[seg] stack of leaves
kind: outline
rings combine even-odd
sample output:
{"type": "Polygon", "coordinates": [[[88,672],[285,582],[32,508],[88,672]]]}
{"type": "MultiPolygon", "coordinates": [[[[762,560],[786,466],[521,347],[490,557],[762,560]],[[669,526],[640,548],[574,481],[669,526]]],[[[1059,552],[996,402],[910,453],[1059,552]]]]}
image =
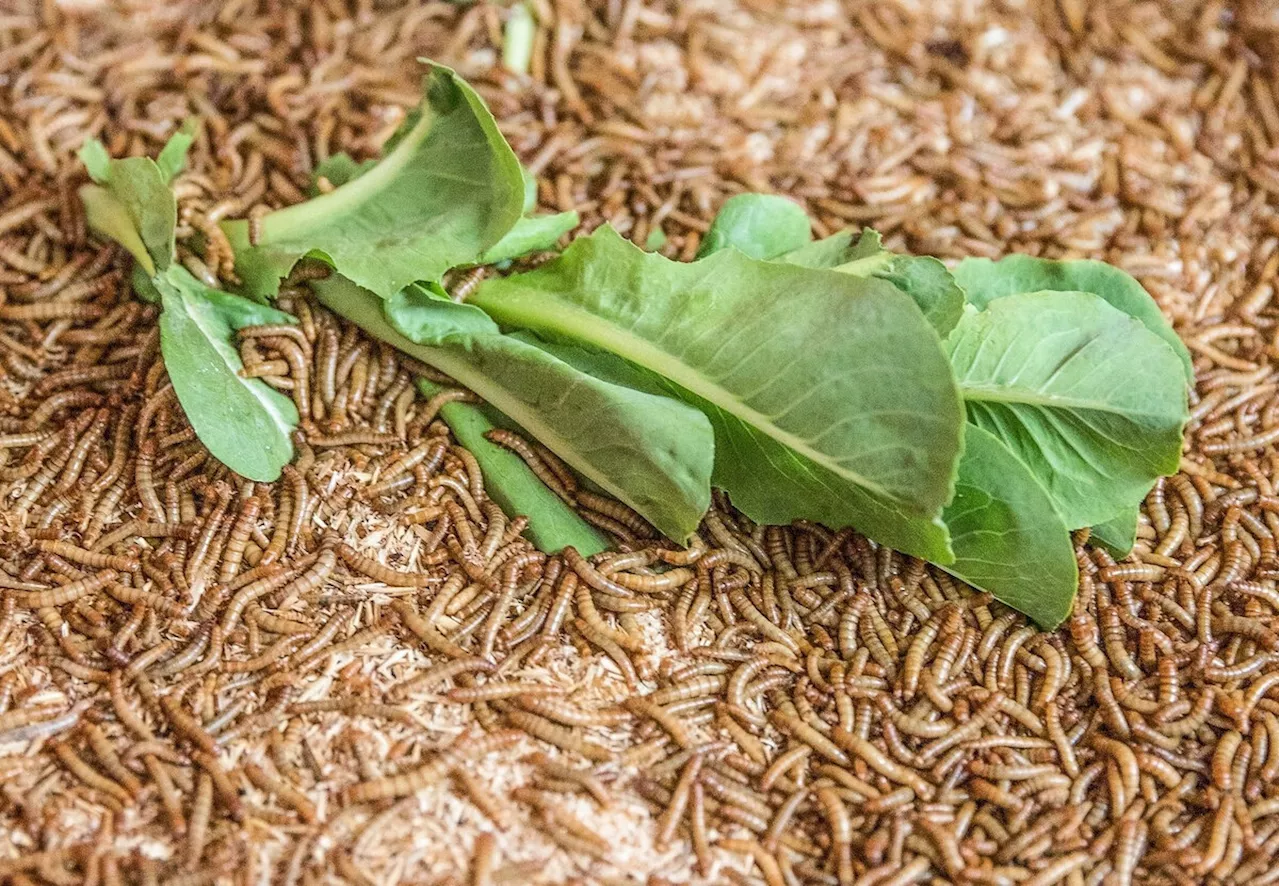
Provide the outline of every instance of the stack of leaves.
{"type": "MultiPolygon", "coordinates": [[[[645,251],[603,226],[534,270],[490,277],[459,303],[440,284],[451,269],[508,264],[523,253],[550,250],[578,221],[572,213],[534,217],[531,183],[477,95],[450,70],[434,66],[425,79],[425,98],[376,162],[358,164],[341,154],[323,164],[313,200],[222,226],[234,256],[233,295],[201,283],[174,258],[175,201],[170,186],[192,134],[180,132],[157,159],[110,160],[95,141],[82,152],[95,184],[82,191],[92,227],[122,243],[137,259],[136,288],[161,302],[162,349],[178,398],[212,454],[249,479],[273,479],[290,456],[290,435],[304,409],[256,379],[243,378],[232,336],[241,325],[292,322],[266,305],[302,258],[319,260],[331,273],[311,285],[320,301],[370,333],[458,380],[485,399],[485,408],[458,404],[452,426],[516,426],[560,457],[588,484],[621,500],[676,542],[688,539],[708,507],[713,484],[758,524],[807,520],[856,529],[881,544],[929,560],[1052,628],[1069,615],[1077,579],[1070,531],[1087,527],[1118,554],[1133,546],[1138,505],[1157,478],[1178,468],[1191,372],[1189,355],[1146,292],[1129,275],[1102,263],[1013,257],[963,260],[953,272],[935,259],[890,253],[874,231],[845,232],[814,242],[803,209],[781,197],[746,194],[727,201],[708,232],[697,260],[685,264],[645,251]]],[[[571,544],[598,551],[599,537],[476,443],[487,480],[511,509],[527,513],[532,540],[549,552],[571,544]]],[[[189,243],[216,266],[218,242],[189,243]]]]}

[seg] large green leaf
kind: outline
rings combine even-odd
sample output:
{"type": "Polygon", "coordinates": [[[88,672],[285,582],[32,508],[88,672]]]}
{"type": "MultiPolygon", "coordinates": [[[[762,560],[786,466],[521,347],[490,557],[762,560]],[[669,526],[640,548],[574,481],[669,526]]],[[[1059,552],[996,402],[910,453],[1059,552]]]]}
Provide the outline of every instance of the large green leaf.
{"type": "Polygon", "coordinates": [[[378,338],[452,376],[518,424],[591,481],[636,510],[670,538],[684,541],[696,528],[709,504],[714,440],[708,421],[695,409],[671,399],[643,393],[595,379],[527,343],[499,333],[493,323],[478,309],[433,297],[417,286],[385,302],[338,276],[313,284],[319,300],[378,338]]]}
{"type": "Polygon", "coordinates": [[[1177,355],[1188,384],[1194,384],[1194,371],[1189,353],[1155,302],[1138,281],[1124,271],[1103,262],[1088,260],[1048,260],[1025,255],[1011,255],[996,261],[985,258],[966,258],[954,270],[956,282],[965,290],[967,301],[982,309],[993,301],[1014,294],[1042,291],[1076,291],[1094,293],[1119,310],[1135,318],[1172,348],[1177,355]]]}
{"type": "Polygon", "coordinates": [[[912,297],[940,336],[946,337],[959,319],[964,306],[964,294],[944,265],[937,258],[897,254],[882,248],[880,235],[872,229],[865,229],[855,242],[851,231],[844,231],[807,245],[784,255],[778,260],[811,268],[826,268],[863,277],[873,276],[888,281],[912,297]]]}
{"type": "Polygon", "coordinates": [[[994,434],[1028,467],[1046,489],[1070,529],[1108,521],[1123,508],[1141,499],[1157,477],[1177,471],[1187,407],[1184,377],[1176,353],[1141,323],[1094,295],[1081,292],[1039,292],[1002,297],[990,302],[984,311],[968,310],[947,343],[970,421],[994,434]]]}
{"type": "Polygon", "coordinates": [[[258,379],[243,379],[238,373],[244,367],[232,339],[234,331],[245,326],[296,322],[294,317],[263,305],[204,286],[178,264],[152,279],[161,295],[163,310],[160,318],[161,348],[166,368],[178,399],[201,441],[217,459],[247,479],[273,482],[293,454],[291,436],[299,417],[293,402],[258,379]]]}
{"type": "MultiPolygon", "coordinates": [[[[963,425],[961,403],[937,336],[910,299],[883,281],[747,258],[737,250],[724,250],[695,263],[677,263],[637,248],[606,227],[578,240],[558,259],[530,272],[483,283],[471,299],[503,324],[614,353],[662,377],[804,460],[783,472],[795,475],[811,463],[911,516],[933,519],[950,498],[963,425]]],[[[744,508],[770,520],[804,515],[808,505],[793,487],[758,482],[749,472],[732,471],[733,459],[717,459],[716,481],[744,508]]]]}
{"type": "Polygon", "coordinates": [[[836,527],[851,525],[880,542],[901,551],[939,563],[949,563],[953,558],[946,527],[941,518],[908,517],[874,494],[811,461],[712,404],[653,373],[622,360],[617,355],[539,339],[527,333],[515,333],[594,377],[636,389],[678,397],[703,411],[712,424],[716,439],[715,485],[731,491],[734,505],[758,523],[786,523],[801,518],[836,527]]]}
{"type": "Polygon", "coordinates": [[[722,206],[700,244],[698,257],[702,258],[727,247],[733,247],[752,258],[771,259],[798,248],[811,240],[810,222],[803,208],[789,199],[775,195],[748,193],[731,197],[722,206]]]}
{"type": "MultiPolygon", "coordinates": [[[[388,145],[388,153],[374,166],[331,192],[263,216],[257,245],[250,245],[247,222],[235,221],[223,224],[236,252],[236,266],[247,294],[255,297],[272,296],[298,259],[313,252],[324,256],[346,277],[386,299],[416,280],[436,280],[451,267],[479,262],[487,249],[499,242],[521,216],[523,185],[519,164],[478,95],[451,70],[436,65],[425,77],[423,105],[388,145]]],[[[354,175],[359,168],[347,166],[343,171],[354,175]]]]}
{"type": "Polygon", "coordinates": [[[960,465],[955,497],[943,514],[950,531],[956,560],[943,568],[1033,618],[1045,629],[1055,628],[1070,612],[1077,585],[1077,567],[1070,534],[1049,497],[1026,466],[994,436],[971,424],[966,430],[965,449],[960,465]]]}
{"type": "MultiPolygon", "coordinates": [[[[489,441],[484,434],[498,427],[488,405],[455,401],[444,404],[440,414],[459,442],[475,456],[485,480],[486,492],[509,514],[526,516],[529,522],[524,534],[543,552],[553,554],[571,545],[583,556],[592,556],[607,549],[607,541],[541,481],[519,457],[510,451],[489,441]]],[[[444,390],[427,379],[418,379],[418,387],[428,397],[444,390]]]]}

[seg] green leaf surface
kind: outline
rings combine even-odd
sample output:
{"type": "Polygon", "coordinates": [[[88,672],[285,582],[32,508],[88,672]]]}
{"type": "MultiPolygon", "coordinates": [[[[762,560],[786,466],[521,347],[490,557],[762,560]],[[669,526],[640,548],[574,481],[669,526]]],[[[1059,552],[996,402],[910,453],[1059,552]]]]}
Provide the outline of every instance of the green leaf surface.
{"type": "Polygon", "coordinates": [[[1185,382],[1176,353],[1141,323],[1094,295],[1081,292],[1039,292],[1002,297],[990,302],[985,311],[967,310],[947,343],[970,422],[992,432],[1032,471],[1050,495],[1069,529],[1104,522],[1143,496],[1157,477],[1177,471],[1187,410],[1185,382]]]}
{"type": "Polygon", "coordinates": [[[716,440],[715,485],[730,491],[734,505],[756,523],[784,524],[802,518],[835,527],[850,525],[890,547],[935,562],[946,563],[954,559],[943,519],[910,518],[870,492],[819,466],[733,416],[648,370],[633,365],[612,354],[544,340],[527,333],[515,333],[581,370],[606,381],[644,391],[677,397],[700,409],[712,423],[716,440]]]}
{"type": "Polygon", "coordinates": [[[224,227],[236,252],[236,266],[247,295],[258,298],[272,296],[297,260],[308,253],[322,253],[342,275],[386,299],[416,280],[437,280],[451,267],[475,263],[514,226],[522,213],[523,183],[519,164],[478,95],[450,69],[434,66],[425,78],[424,101],[419,111],[388,145],[388,152],[376,166],[329,193],[264,215],[257,246],[249,245],[247,221],[225,222],[224,227]]]}
{"type": "Polygon", "coordinates": [[[475,308],[430,296],[416,288],[385,302],[338,276],[312,284],[321,302],[382,340],[453,377],[518,424],[584,476],[637,511],[670,538],[683,542],[696,528],[709,504],[714,445],[711,427],[697,410],[671,399],[628,389],[591,377],[526,342],[488,330],[486,317],[475,308]]]}
{"type": "Polygon", "coordinates": [[[87,184],[80,187],[78,193],[84,207],[88,227],[96,233],[115,241],[131,254],[146,277],[155,272],[155,264],[147,249],[136,224],[125,205],[103,186],[87,184]]]}
{"type": "Polygon", "coordinates": [[[197,120],[189,119],[183,125],[165,144],[155,161],[165,183],[170,183],[185,167],[188,152],[195,138],[198,127],[197,120]]]}
{"type": "Polygon", "coordinates": [[[802,207],[789,199],[775,195],[749,193],[732,196],[723,204],[701,242],[697,257],[702,258],[731,246],[750,257],[761,259],[771,259],[798,248],[809,242],[811,236],[809,219],[802,207]]]}
{"type": "Polygon", "coordinates": [[[120,243],[143,265],[148,274],[166,269],[172,261],[175,247],[174,238],[177,216],[176,201],[165,174],[155,161],[145,157],[110,159],[102,143],[90,138],[81,149],[80,156],[96,184],[82,186],[79,193],[85,207],[88,224],[95,231],[120,243]]]}
{"type": "Polygon", "coordinates": [[[258,379],[243,379],[238,373],[243,367],[234,340],[234,330],[249,325],[295,322],[295,318],[274,309],[204,286],[178,264],[153,279],[162,297],[161,348],[165,365],[177,397],[200,440],[218,460],[247,479],[270,482],[278,478],[282,467],[293,457],[291,434],[299,419],[293,402],[258,379]]]}
{"type": "Polygon", "coordinates": [[[1109,520],[1093,525],[1090,534],[1090,542],[1102,547],[1116,559],[1122,559],[1130,554],[1136,542],[1140,503],[1125,507],[1109,520]]]}
{"type": "MultiPolygon", "coordinates": [[[[489,441],[484,435],[505,423],[488,406],[454,401],[443,405],[440,414],[460,443],[474,455],[484,477],[486,492],[510,515],[524,515],[530,521],[524,535],[540,550],[548,554],[556,553],[571,545],[583,556],[592,556],[607,549],[608,541],[544,484],[520,458],[512,452],[489,441]]],[[[419,391],[430,398],[444,389],[426,379],[418,379],[419,391]]]]}
{"type": "Polygon", "coordinates": [[[1090,260],[1049,260],[1023,255],[1011,255],[996,261],[985,258],[966,258],[954,270],[955,280],[964,290],[968,301],[982,309],[995,300],[1011,295],[1041,291],[1076,291],[1094,293],[1119,310],[1135,318],[1172,348],[1179,360],[1188,384],[1194,384],[1194,371],[1189,352],[1160,310],[1157,304],[1137,280],[1122,270],[1102,262],[1090,260]]]}
{"type": "Polygon", "coordinates": [[[888,281],[912,297],[940,336],[945,337],[959,320],[964,304],[964,294],[945,266],[937,258],[897,254],[882,248],[880,235],[872,229],[865,229],[855,242],[850,231],[841,232],[786,254],[778,260],[807,267],[826,268],[862,277],[874,277],[888,281]]]}
{"type": "MultiPolygon", "coordinates": [[[[606,227],[577,239],[561,257],[533,271],[483,283],[470,299],[505,326],[530,329],[546,337],[613,353],[662,377],[802,458],[912,516],[933,519],[950,498],[963,426],[961,405],[938,338],[910,299],[883,281],[751,259],[736,250],[724,250],[696,263],[680,263],[643,251],[606,227]]],[[[758,496],[806,507],[792,487],[776,488],[721,469],[718,458],[716,482],[739,501],[758,496]]]]}
{"type": "Polygon", "coordinates": [[[1077,567],[1069,530],[1056,511],[1052,500],[1026,466],[997,438],[976,425],[966,428],[965,451],[961,459],[955,497],[943,512],[955,553],[955,561],[943,568],[1034,619],[1043,629],[1054,629],[1070,613],[1077,585],[1077,567]]]}
{"type": "Polygon", "coordinates": [[[570,211],[561,213],[521,218],[499,242],[487,250],[480,260],[480,264],[492,264],[508,260],[534,252],[554,249],[562,236],[579,225],[578,213],[570,211]]]}

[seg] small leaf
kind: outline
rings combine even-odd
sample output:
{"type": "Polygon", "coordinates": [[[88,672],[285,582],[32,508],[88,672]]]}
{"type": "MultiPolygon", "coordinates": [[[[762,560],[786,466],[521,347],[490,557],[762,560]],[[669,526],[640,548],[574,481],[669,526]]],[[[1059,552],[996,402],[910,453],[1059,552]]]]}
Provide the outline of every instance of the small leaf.
{"type": "Polygon", "coordinates": [[[994,436],[971,424],[966,430],[964,454],[961,459],[955,497],[944,512],[956,560],[943,568],[1034,619],[1043,629],[1052,630],[1070,613],[1077,585],[1077,567],[1069,530],[1055,510],[1054,503],[1025,465],[994,436]]]}
{"type": "Polygon", "coordinates": [[[198,126],[196,119],[190,119],[169,139],[157,157],[155,162],[166,184],[170,183],[185,167],[188,151],[195,138],[198,126]]]}
{"type": "Polygon", "coordinates": [[[1155,302],[1138,281],[1120,269],[1099,261],[1085,260],[1047,260],[1024,255],[1011,255],[997,261],[984,258],[967,258],[955,268],[955,280],[964,289],[969,302],[982,309],[993,301],[1010,295],[1040,291],[1076,291],[1092,293],[1102,298],[1117,309],[1137,319],[1150,331],[1161,338],[1177,355],[1188,384],[1194,384],[1194,371],[1189,352],[1155,302]]]}
{"type": "Polygon", "coordinates": [[[562,236],[579,225],[578,213],[570,211],[556,214],[521,218],[505,236],[482,256],[479,264],[493,264],[531,253],[554,249],[562,236]]]}
{"type": "Polygon", "coordinates": [[[259,244],[250,246],[246,221],[223,223],[236,253],[236,267],[248,296],[273,296],[296,261],[310,252],[322,254],[343,275],[386,299],[417,280],[437,280],[451,267],[477,263],[519,220],[524,195],[520,165],[479,96],[451,70],[434,65],[425,78],[423,106],[388,144],[386,155],[376,166],[327,194],[267,214],[261,219],[259,244]]]}
{"type": "Polygon", "coordinates": [[[163,173],[155,161],[144,157],[110,159],[99,141],[89,140],[79,153],[91,175],[99,184],[82,186],[79,193],[86,210],[87,221],[94,231],[117,241],[140,261],[149,274],[167,268],[173,259],[177,211],[176,200],[163,173]]]}
{"type": "Polygon", "coordinates": [[[803,208],[789,199],[775,195],[748,193],[729,198],[722,206],[702,240],[696,257],[702,258],[727,247],[733,247],[751,258],[771,259],[798,248],[811,240],[810,222],[803,208]]]}
{"type": "Polygon", "coordinates": [[[98,185],[87,184],[80,187],[78,192],[85,211],[87,225],[96,233],[115,241],[131,254],[147,278],[156,271],[155,263],[148,252],[135,223],[124,203],[111,194],[106,188],[98,185]]]}
{"type": "MultiPolygon", "coordinates": [[[[520,458],[510,451],[489,441],[484,435],[500,426],[491,418],[492,407],[455,401],[444,405],[439,413],[460,443],[474,455],[484,477],[486,492],[510,515],[524,515],[529,521],[525,534],[538,549],[548,554],[555,554],[570,545],[587,558],[606,550],[609,544],[598,532],[544,484],[520,458]]],[[[425,379],[419,379],[417,383],[421,392],[430,398],[444,389],[425,379]]]]}
{"type": "Polygon", "coordinates": [[[105,185],[109,179],[111,158],[104,144],[98,138],[89,138],[85,142],[78,153],[78,157],[84,165],[91,179],[98,184],[105,185]]]}
{"type": "Polygon", "coordinates": [[[161,294],[163,310],[160,318],[161,346],[165,366],[180,403],[200,439],[214,457],[240,475],[255,481],[274,481],[293,454],[291,436],[299,417],[293,402],[258,379],[245,379],[238,374],[243,366],[233,339],[235,330],[248,325],[297,322],[290,315],[202,285],[179,264],[153,279],[161,294]]]}
{"type": "Polygon", "coordinates": [[[377,338],[455,378],[548,447],[582,475],[637,511],[667,536],[682,542],[695,530],[709,504],[714,444],[710,426],[697,410],[673,400],[628,389],[591,377],[523,341],[491,331],[491,323],[478,308],[432,297],[418,288],[385,302],[337,275],[312,285],[321,301],[377,338]]]}
{"type": "Polygon", "coordinates": [[[848,230],[817,241],[781,257],[780,261],[807,267],[826,268],[863,277],[874,277],[888,281],[912,297],[940,336],[946,337],[959,319],[964,306],[964,294],[942,262],[932,257],[903,255],[883,250],[878,232],[865,228],[856,243],[848,230]]]}
{"type": "Polygon", "coordinates": [[[1144,496],[1156,478],[1178,470],[1187,405],[1185,383],[1177,355],[1154,332],[1097,296],[1081,292],[1041,292],[1007,296],[991,301],[985,311],[968,310],[947,342],[970,422],[993,433],[1031,470],[1048,492],[1070,530],[1103,522],[1144,496]]]}
{"type": "Polygon", "coordinates": [[[1097,524],[1091,527],[1090,542],[1100,546],[1106,550],[1116,559],[1121,559],[1129,555],[1135,545],[1138,525],[1140,504],[1134,504],[1125,507],[1109,520],[1097,524]]]}

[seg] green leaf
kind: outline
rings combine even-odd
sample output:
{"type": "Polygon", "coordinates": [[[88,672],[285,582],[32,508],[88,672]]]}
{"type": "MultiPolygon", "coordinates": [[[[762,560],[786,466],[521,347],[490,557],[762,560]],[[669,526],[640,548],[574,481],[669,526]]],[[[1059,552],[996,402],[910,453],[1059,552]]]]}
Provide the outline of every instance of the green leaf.
{"type": "Polygon", "coordinates": [[[374,336],[452,376],[518,424],[584,476],[637,511],[667,536],[683,542],[696,528],[709,504],[714,445],[711,427],[698,411],[669,398],[657,397],[595,379],[527,343],[492,331],[479,309],[432,297],[416,287],[385,302],[338,276],[312,284],[321,301],[374,336]]]}
{"type": "Polygon", "coordinates": [[[1136,503],[1125,507],[1109,520],[1091,526],[1090,541],[1106,550],[1117,560],[1128,556],[1136,542],[1140,503],[1136,503]]]}
{"type": "MultiPolygon", "coordinates": [[[[962,406],[938,339],[912,301],[886,282],[750,259],[737,250],[724,250],[696,263],[678,263],[637,248],[606,226],[575,241],[561,257],[531,272],[483,282],[470,299],[505,326],[530,329],[546,337],[613,353],[657,374],[801,458],[797,472],[810,462],[910,515],[932,520],[950,498],[963,426],[962,406]]],[[[807,505],[792,488],[760,483],[727,469],[730,461],[718,458],[716,479],[750,514],[753,502],[789,505],[796,517],[807,505]]]]}
{"type": "Polygon", "coordinates": [[[716,462],[713,484],[730,491],[735,506],[757,523],[788,523],[795,519],[807,519],[830,526],[853,525],[865,534],[890,547],[935,562],[949,562],[954,558],[943,519],[909,518],[876,495],[819,466],[737,418],[651,372],[624,361],[616,355],[543,340],[524,332],[513,336],[528,340],[582,371],[609,382],[653,393],[675,396],[702,410],[711,422],[716,438],[716,462]]]}
{"type": "Polygon", "coordinates": [[[183,125],[167,142],[157,157],[155,161],[165,183],[170,183],[185,168],[188,151],[195,138],[198,127],[198,121],[189,118],[183,125]]]}
{"type": "Polygon", "coordinates": [[[386,299],[416,280],[436,280],[451,267],[475,263],[514,226],[521,214],[523,185],[519,164],[478,95],[451,70],[434,65],[425,78],[423,105],[397,136],[388,142],[388,152],[376,166],[331,192],[263,216],[258,245],[249,245],[247,221],[225,222],[224,227],[236,251],[237,269],[248,296],[273,296],[296,261],[310,252],[322,254],[346,277],[386,299]]]}
{"type": "Polygon", "coordinates": [[[96,232],[115,240],[127,249],[144,267],[149,275],[167,268],[173,259],[177,210],[176,201],[164,173],[154,160],[143,157],[111,159],[100,141],[89,139],[81,149],[80,157],[96,184],[82,186],[79,193],[86,210],[87,223],[96,232]]]}
{"type": "Polygon", "coordinates": [[[533,53],[537,24],[527,4],[520,2],[512,6],[504,27],[502,58],[504,67],[517,74],[525,75],[529,73],[533,53]]]}
{"type": "Polygon", "coordinates": [[[354,180],[377,165],[377,161],[372,159],[358,162],[345,152],[340,152],[326,158],[317,165],[312,176],[313,183],[309,194],[313,198],[323,193],[315,183],[322,178],[335,188],[342,186],[354,180]]]}
{"type": "Polygon", "coordinates": [[[163,298],[156,285],[148,275],[140,262],[134,262],[131,269],[131,282],[136,296],[144,301],[155,304],[159,304],[163,298]]]}
{"type": "Polygon", "coordinates": [[[87,184],[80,187],[78,192],[85,210],[86,220],[90,229],[102,236],[112,239],[128,251],[134,257],[145,278],[156,271],[155,263],[149,253],[136,224],[125,205],[103,186],[87,184]]]}
{"type": "Polygon", "coordinates": [[[956,560],[943,568],[1034,619],[1043,629],[1054,629],[1070,613],[1077,585],[1077,567],[1069,530],[1057,513],[1052,500],[1026,466],[996,437],[971,424],[966,430],[965,449],[960,464],[955,497],[943,514],[950,531],[956,560]]]}
{"type": "Polygon", "coordinates": [[[161,347],[165,365],[177,397],[200,440],[218,460],[249,480],[273,482],[293,454],[291,435],[299,419],[293,402],[258,379],[244,379],[238,373],[243,367],[233,339],[234,330],[250,325],[296,322],[295,318],[274,309],[204,286],[179,264],[153,279],[162,296],[161,347]]]}
{"type": "Polygon", "coordinates": [[[969,258],[960,262],[954,272],[957,283],[964,289],[969,302],[983,309],[993,301],[1010,295],[1040,291],[1076,291],[1092,293],[1102,298],[1119,310],[1135,318],[1172,348],[1179,360],[1188,384],[1194,384],[1194,371],[1189,352],[1151,297],[1138,281],[1123,271],[1103,262],[1088,260],[1047,260],[1024,255],[1011,255],[997,261],[984,258],[969,258]]]}
{"type": "Polygon", "coordinates": [[[748,193],[729,198],[722,206],[701,242],[697,257],[702,258],[730,246],[753,258],[771,259],[798,248],[811,240],[810,222],[803,208],[789,199],[775,195],[748,193]]]}
{"type": "MultiPolygon", "coordinates": [[[[491,407],[454,401],[444,404],[440,414],[459,442],[475,456],[485,480],[486,491],[508,514],[526,516],[529,522],[525,534],[539,550],[552,555],[571,545],[583,556],[592,556],[607,549],[607,540],[545,485],[519,457],[510,451],[489,441],[484,435],[499,426],[491,407]]],[[[426,379],[418,379],[418,388],[427,396],[433,396],[444,389],[426,379]]]]}
{"type": "Polygon", "coordinates": [[[492,264],[508,260],[533,252],[554,249],[562,236],[579,225],[578,213],[570,211],[556,214],[521,218],[499,242],[485,252],[480,261],[481,264],[492,264]]]}
{"type": "Polygon", "coordinates": [[[642,247],[647,251],[654,252],[659,251],[665,246],[668,241],[667,236],[661,226],[655,226],[649,232],[642,247]]]}
{"type": "Polygon", "coordinates": [[[865,228],[856,243],[848,230],[817,241],[783,256],[778,260],[807,267],[826,268],[862,277],[874,277],[888,281],[912,297],[940,336],[946,337],[959,319],[964,305],[964,294],[947,269],[940,261],[932,257],[903,255],[883,250],[878,232],[865,228]]]}
{"type": "Polygon", "coordinates": [[[1157,477],[1177,471],[1187,410],[1185,382],[1177,356],[1158,336],[1096,295],[1080,292],[1039,292],[1002,297],[989,303],[985,311],[968,310],[947,342],[970,422],[992,432],[1028,467],[1046,489],[1070,529],[1104,522],[1143,496],[1157,477]]]}

